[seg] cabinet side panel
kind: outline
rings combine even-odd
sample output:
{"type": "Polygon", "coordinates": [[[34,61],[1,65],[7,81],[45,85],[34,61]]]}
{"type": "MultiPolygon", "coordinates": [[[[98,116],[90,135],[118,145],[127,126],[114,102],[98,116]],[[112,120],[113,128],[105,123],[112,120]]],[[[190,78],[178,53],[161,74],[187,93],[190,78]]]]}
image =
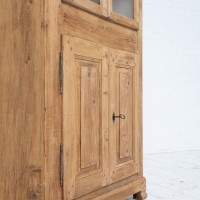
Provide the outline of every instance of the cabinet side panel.
{"type": "Polygon", "coordinates": [[[27,199],[44,199],[44,190],[43,178],[44,174],[43,163],[43,157],[44,153],[43,148],[44,118],[44,30],[42,24],[44,12],[44,1],[26,0],[2,0],[0,8],[0,150],[1,154],[0,159],[0,199],[14,199],[18,200],[27,199]]]}

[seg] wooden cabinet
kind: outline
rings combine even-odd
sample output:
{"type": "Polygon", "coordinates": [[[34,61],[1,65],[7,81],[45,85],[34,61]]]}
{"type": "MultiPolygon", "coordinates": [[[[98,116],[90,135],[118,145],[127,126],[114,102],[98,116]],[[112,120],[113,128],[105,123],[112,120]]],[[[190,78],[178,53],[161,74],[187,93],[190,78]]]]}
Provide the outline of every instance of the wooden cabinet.
{"type": "Polygon", "coordinates": [[[4,0],[0,9],[1,21],[0,57],[1,71],[1,96],[0,125],[1,129],[0,142],[1,157],[0,172],[1,176],[0,199],[10,199],[81,200],[121,200],[131,195],[140,200],[146,198],[146,181],[143,175],[142,146],[142,17],[142,0],[136,0],[79,0],[65,0],[21,1],[4,0]]]}

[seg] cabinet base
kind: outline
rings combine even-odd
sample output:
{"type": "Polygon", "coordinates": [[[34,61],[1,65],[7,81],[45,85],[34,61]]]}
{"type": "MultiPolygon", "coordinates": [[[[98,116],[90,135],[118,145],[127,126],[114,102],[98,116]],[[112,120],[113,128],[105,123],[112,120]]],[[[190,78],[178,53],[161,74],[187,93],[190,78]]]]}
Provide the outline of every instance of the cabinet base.
{"type": "Polygon", "coordinates": [[[145,190],[146,192],[146,180],[145,178],[141,178],[134,181],[121,186],[113,185],[104,188],[99,191],[98,190],[88,195],[77,198],[77,200],[86,200],[90,199],[97,200],[121,200],[125,198],[134,194],[134,195],[137,199],[138,200],[144,200],[147,196],[145,190]]]}
{"type": "Polygon", "coordinates": [[[146,191],[141,191],[133,195],[133,199],[139,200],[143,200],[147,198],[147,194],[146,191]]]}

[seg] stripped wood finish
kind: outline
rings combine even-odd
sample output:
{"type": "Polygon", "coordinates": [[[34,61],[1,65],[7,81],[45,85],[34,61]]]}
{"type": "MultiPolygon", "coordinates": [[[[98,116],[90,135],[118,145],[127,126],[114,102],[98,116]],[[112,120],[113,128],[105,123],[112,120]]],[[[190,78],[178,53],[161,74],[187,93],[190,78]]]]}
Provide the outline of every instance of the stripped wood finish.
{"type": "Polygon", "coordinates": [[[44,46],[45,29],[41,25],[44,20],[44,1],[24,1],[2,0],[0,8],[0,149],[1,153],[0,164],[0,199],[44,199],[44,128],[45,124],[44,113],[44,94],[45,90],[44,85],[44,58],[45,44],[44,46]]]}
{"type": "Polygon", "coordinates": [[[113,48],[127,51],[132,52],[137,52],[138,47],[137,46],[137,32],[127,28],[123,28],[115,23],[111,23],[109,20],[107,21],[94,15],[92,15],[88,13],[78,9],[78,13],[76,8],[72,7],[67,4],[63,4],[65,5],[62,5],[62,24],[63,22],[62,29],[63,33],[68,35],[85,39],[94,42],[104,44],[102,45],[113,47],[113,48]]]}
{"type": "Polygon", "coordinates": [[[44,199],[48,200],[61,199],[70,200],[75,199],[79,200],[94,199],[122,199],[134,193],[140,199],[145,199],[146,180],[143,176],[142,145],[142,25],[141,20],[142,0],[134,0],[134,20],[112,12],[112,0],[100,0],[99,3],[89,0],[44,0],[39,2],[34,0],[2,0],[0,10],[0,90],[1,94],[0,99],[1,104],[0,111],[0,149],[2,153],[0,165],[0,199],[44,199]],[[118,118],[113,123],[113,112],[117,115],[121,113],[125,115],[125,120],[118,118]],[[60,152],[61,143],[63,147],[63,158],[60,152]]]}
{"type": "Polygon", "coordinates": [[[125,117],[125,119],[121,120],[117,117],[114,121],[110,116],[109,120],[110,152],[110,166],[111,170],[110,177],[110,183],[118,181],[133,175],[140,171],[139,166],[139,161],[138,148],[137,143],[139,142],[138,137],[138,132],[135,128],[135,124],[137,121],[137,117],[135,113],[136,102],[135,95],[136,86],[138,83],[136,78],[138,75],[136,74],[138,70],[135,68],[138,68],[135,54],[113,49],[110,50],[109,75],[109,92],[110,96],[109,101],[109,116],[123,114],[125,117]]]}
{"type": "Polygon", "coordinates": [[[63,134],[64,150],[65,154],[64,159],[67,159],[71,166],[64,165],[64,170],[65,174],[64,195],[65,199],[69,198],[72,199],[76,198],[107,185],[108,169],[108,117],[107,119],[108,111],[108,88],[107,84],[108,62],[107,56],[108,52],[107,48],[101,45],[75,38],[63,36],[64,73],[63,109],[63,134]]]}
{"type": "Polygon", "coordinates": [[[60,91],[59,65],[60,41],[60,11],[61,1],[45,0],[45,19],[43,25],[45,28],[45,78],[44,82],[45,86],[45,129],[44,133],[45,141],[44,145],[45,153],[45,199],[51,200],[58,199],[58,200],[62,198],[62,189],[60,186],[60,153],[59,149],[62,142],[62,120],[61,122],[62,105],[60,91]]]}
{"type": "Polygon", "coordinates": [[[64,2],[69,3],[79,8],[83,8],[82,9],[92,13],[96,15],[100,15],[101,16],[107,17],[107,1],[105,0],[100,0],[100,5],[90,0],[83,0],[85,1],[79,0],[61,0],[64,2]]]}

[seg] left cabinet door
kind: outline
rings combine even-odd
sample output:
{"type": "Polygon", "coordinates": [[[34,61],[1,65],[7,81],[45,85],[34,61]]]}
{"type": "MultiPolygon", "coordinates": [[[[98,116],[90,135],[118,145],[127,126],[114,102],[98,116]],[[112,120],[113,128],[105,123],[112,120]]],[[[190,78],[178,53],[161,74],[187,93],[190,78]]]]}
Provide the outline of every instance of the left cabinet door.
{"type": "Polygon", "coordinates": [[[107,49],[105,46],[80,39],[63,35],[63,70],[64,74],[63,91],[63,133],[64,155],[64,200],[71,200],[91,192],[107,185],[108,169],[108,73],[108,54],[107,49]]]}

